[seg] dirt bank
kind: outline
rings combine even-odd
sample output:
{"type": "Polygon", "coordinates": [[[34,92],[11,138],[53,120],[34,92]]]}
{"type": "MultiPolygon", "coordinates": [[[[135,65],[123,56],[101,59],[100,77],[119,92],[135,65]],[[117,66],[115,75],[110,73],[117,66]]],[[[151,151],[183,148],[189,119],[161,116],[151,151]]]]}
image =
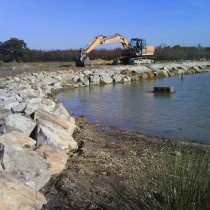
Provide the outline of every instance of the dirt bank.
{"type": "Polygon", "coordinates": [[[148,193],[153,192],[157,193],[161,191],[162,182],[165,170],[170,162],[170,158],[174,156],[175,152],[181,150],[192,151],[200,144],[190,144],[184,146],[179,142],[167,139],[163,139],[158,137],[153,137],[143,134],[130,131],[121,130],[109,127],[104,127],[94,124],[89,124],[82,118],[77,118],[77,122],[80,129],[75,134],[75,139],[80,145],[80,149],[76,152],[70,155],[66,168],[59,176],[53,178],[43,190],[44,193],[49,203],[43,207],[43,210],[62,209],[124,209],[123,204],[113,196],[113,191],[108,182],[113,182],[116,186],[121,185],[132,186],[132,180],[133,170],[133,166],[138,167],[138,175],[143,187],[149,189],[148,193]]]}

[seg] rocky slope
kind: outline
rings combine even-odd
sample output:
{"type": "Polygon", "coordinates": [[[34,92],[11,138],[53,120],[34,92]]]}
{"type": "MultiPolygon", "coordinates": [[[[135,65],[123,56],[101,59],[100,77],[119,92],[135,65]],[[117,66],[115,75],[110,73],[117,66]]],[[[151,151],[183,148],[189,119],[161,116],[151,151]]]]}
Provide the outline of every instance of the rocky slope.
{"type": "MultiPolygon", "coordinates": [[[[66,166],[67,160],[68,162],[65,177],[77,176],[79,170],[83,175],[94,176],[91,179],[99,181],[101,176],[106,176],[107,174],[118,173],[118,163],[123,168],[123,162],[115,161],[110,161],[110,165],[103,165],[103,160],[109,160],[115,150],[120,154],[131,148],[124,145],[126,143],[106,143],[106,138],[102,137],[103,148],[96,146],[102,142],[96,139],[97,135],[87,138],[92,131],[74,121],[75,117],[70,114],[62,105],[52,98],[54,93],[64,89],[119,82],[130,82],[134,80],[148,79],[152,79],[196,73],[201,73],[206,71],[207,62],[185,62],[183,63],[175,63],[153,64],[145,66],[103,66],[83,68],[66,67],[65,69],[37,71],[29,69],[23,73],[16,71],[12,76],[9,71],[7,76],[1,77],[0,82],[0,163],[0,206],[10,210],[21,209],[41,209],[44,203],[47,210],[51,208],[46,205],[47,201],[44,195],[40,191],[54,176],[60,174],[66,166]],[[82,162],[91,161],[91,167],[95,164],[93,171],[87,171],[89,167],[80,168],[82,162]],[[72,163],[73,167],[73,173],[67,170],[72,163]],[[95,173],[97,166],[102,164],[104,168],[99,167],[99,172],[95,173]],[[115,149],[110,149],[111,155],[108,149],[113,147],[115,149]],[[84,140],[81,135],[86,135],[84,140]],[[86,155],[78,156],[81,153],[86,155]],[[83,145],[89,145],[89,148],[83,145]]],[[[72,204],[78,205],[75,200],[81,201],[78,197],[82,192],[78,194],[79,190],[77,184],[73,183],[69,185],[74,201],[63,209],[74,208],[72,204]]],[[[80,183],[84,177],[78,176],[81,180],[77,180],[79,186],[83,187],[92,186],[90,182],[86,180],[80,183]]],[[[87,199],[86,204],[78,206],[79,210],[83,206],[85,209],[90,203],[86,205],[91,199],[87,199]]],[[[88,190],[83,196],[87,195],[91,187],[88,190]]],[[[142,160],[142,165],[147,163],[142,160]]],[[[145,136],[142,141],[146,142],[145,136]]],[[[62,184],[64,180],[60,178],[62,184]]],[[[52,199],[53,195],[47,200],[52,199]]],[[[93,193],[99,193],[97,190],[93,193]]]]}

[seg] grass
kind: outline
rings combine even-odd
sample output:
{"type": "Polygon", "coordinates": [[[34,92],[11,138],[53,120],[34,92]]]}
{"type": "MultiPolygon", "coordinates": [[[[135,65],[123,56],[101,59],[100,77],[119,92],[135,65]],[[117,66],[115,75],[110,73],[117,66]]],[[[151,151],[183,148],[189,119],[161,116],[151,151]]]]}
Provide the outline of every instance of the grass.
{"type": "Polygon", "coordinates": [[[185,155],[180,152],[177,152],[172,166],[169,181],[165,187],[164,198],[164,206],[163,204],[164,209],[183,209],[187,210],[200,209],[205,209],[206,205],[210,202],[210,182],[209,159],[209,151],[204,152],[189,154],[185,155]]]}
{"type": "Polygon", "coordinates": [[[205,209],[210,207],[210,178],[209,155],[209,151],[194,151],[189,152],[177,151],[173,157],[171,157],[168,161],[170,165],[166,168],[163,167],[162,175],[160,179],[153,182],[154,186],[159,186],[155,189],[152,185],[147,185],[143,183],[140,177],[140,172],[131,164],[132,167],[131,174],[132,172],[131,185],[122,186],[122,185],[114,183],[110,183],[111,186],[115,193],[115,196],[120,203],[124,206],[124,209],[133,210],[148,209],[155,210],[153,209],[174,210],[200,210],[205,209]]]}

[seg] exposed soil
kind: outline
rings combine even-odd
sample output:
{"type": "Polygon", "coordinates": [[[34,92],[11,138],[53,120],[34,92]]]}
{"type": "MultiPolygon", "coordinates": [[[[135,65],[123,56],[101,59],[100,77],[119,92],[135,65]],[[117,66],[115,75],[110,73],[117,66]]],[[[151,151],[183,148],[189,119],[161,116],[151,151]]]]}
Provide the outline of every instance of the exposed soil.
{"type": "Polygon", "coordinates": [[[38,62],[40,63],[8,63],[1,66],[0,67],[0,77],[11,76],[27,73],[33,73],[31,72],[38,73],[44,71],[49,71],[51,72],[56,71],[60,71],[72,69],[79,69],[75,67],[73,63],[67,63],[55,62],[49,63],[51,62],[44,63],[38,62]]]}
{"type": "Polygon", "coordinates": [[[43,210],[50,210],[57,209],[61,210],[68,209],[127,209],[114,195],[115,194],[110,184],[111,181],[117,187],[124,185],[131,187],[133,175],[137,175],[144,189],[149,189],[148,193],[153,192],[158,194],[161,191],[164,172],[170,163],[170,159],[174,156],[175,152],[181,149],[188,150],[194,148],[193,143],[183,148],[183,144],[180,148],[180,143],[172,140],[164,139],[157,137],[153,137],[136,132],[120,130],[115,128],[108,127],[104,127],[94,124],[89,124],[82,118],[77,118],[76,120],[80,129],[75,134],[75,139],[80,146],[77,152],[71,154],[65,170],[59,175],[51,179],[49,183],[43,190],[48,202],[43,208],[43,210]]]}

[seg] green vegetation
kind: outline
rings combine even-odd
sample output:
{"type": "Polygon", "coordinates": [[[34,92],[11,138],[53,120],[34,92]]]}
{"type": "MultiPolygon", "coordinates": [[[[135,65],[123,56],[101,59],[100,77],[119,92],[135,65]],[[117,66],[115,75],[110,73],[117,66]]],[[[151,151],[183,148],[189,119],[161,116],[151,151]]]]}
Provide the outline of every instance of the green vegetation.
{"type": "Polygon", "coordinates": [[[4,42],[0,42],[0,60],[6,61],[7,62],[11,61],[15,61],[19,62],[23,60],[24,54],[28,49],[26,43],[22,40],[20,40],[16,38],[11,38],[11,39],[4,42]]]}
{"type": "Polygon", "coordinates": [[[209,156],[208,152],[202,151],[185,152],[176,152],[175,156],[169,159],[169,166],[165,168],[164,166],[162,175],[159,179],[155,180],[147,186],[141,181],[140,175],[142,172],[137,170],[138,166],[132,165],[132,171],[131,169],[132,178],[131,180],[132,184],[127,186],[117,185],[116,182],[111,184],[111,185],[115,192],[115,196],[123,205],[125,209],[134,210],[143,209],[178,210],[198,210],[205,209],[210,206],[210,177],[209,156]]]}
{"type": "MultiPolygon", "coordinates": [[[[19,61],[30,62],[50,62],[54,61],[65,62],[74,61],[79,54],[79,49],[59,50],[47,50],[49,51],[28,49],[26,43],[22,40],[16,38],[12,38],[4,42],[0,42],[0,60],[7,62],[14,61],[21,62],[19,61]]],[[[156,47],[156,51],[155,55],[157,60],[193,60],[206,59],[210,59],[210,47],[203,47],[199,45],[195,47],[186,47],[177,45],[172,47],[165,45],[161,45],[156,47]]],[[[89,56],[91,60],[96,59],[111,60],[114,58],[120,57],[121,53],[123,49],[119,48],[114,49],[97,49],[90,52],[89,56]]]]}
{"type": "Polygon", "coordinates": [[[162,45],[156,48],[156,59],[159,60],[183,60],[181,59],[187,60],[191,60],[206,59],[210,59],[210,47],[205,47],[207,48],[202,47],[199,45],[196,47],[184,47],[177,45],[172,47],[164,45],[162,45]]]}

